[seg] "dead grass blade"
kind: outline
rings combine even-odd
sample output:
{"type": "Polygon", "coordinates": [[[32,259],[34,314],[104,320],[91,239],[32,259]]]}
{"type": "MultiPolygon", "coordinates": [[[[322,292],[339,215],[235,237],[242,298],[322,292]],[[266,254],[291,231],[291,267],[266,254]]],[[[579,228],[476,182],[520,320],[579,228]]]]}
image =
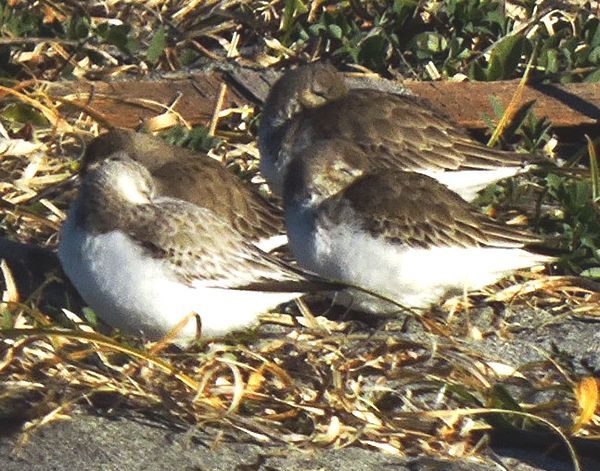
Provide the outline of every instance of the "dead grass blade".
{"type": "Polygon", "coordinates": [[[118,343],[108,337],[95,333],[54,329],[33,328],[31,329],[3,329],[0,332],[4,337],[16,338],[22,336],[30,337],[35,336],[54,337],[87,341],[116,351],[124,353],[138,359],[146,361],[158,367],[169,374],[174,377],[193,390],[199,389],[199,384],[187,375],[176,369],[165,361],[150,354],[118,343]]]}
{"type": "Polygon", "coordinates": [[[422,415],[426,417],[432,417],[443,418],[460,416],[497,414],[528,418],[536,422],[541,423],[553,431],[565,445],[568,451],[575,471],[581,471],[580,463],[574,448],[570,440],[561,429],[549,421],[537,415],[521,411],[487,408],[470,408],[466,409],[442,410],[416,413],[418,415],[422,415]]]}
{"type": "Polygon", "coordinates": [[[529,60],[524,73],[511,99],[487,144],[490,147],[494,147],[519,110],[519,105],[526,87],[529,76],[533,64],[538,54],[534,51],[529,60]]]}

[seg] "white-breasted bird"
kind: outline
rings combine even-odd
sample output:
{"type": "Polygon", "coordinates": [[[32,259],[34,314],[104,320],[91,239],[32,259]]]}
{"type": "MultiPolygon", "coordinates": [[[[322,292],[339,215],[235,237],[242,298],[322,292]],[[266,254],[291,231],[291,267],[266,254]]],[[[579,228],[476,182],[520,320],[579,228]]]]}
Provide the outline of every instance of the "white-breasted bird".
{"type": "MultiPolygon", "coordinates": [[[[388,297],[407,307],[424,308],[454,291],[476,290],[499,280],[515,270],[550,262],[552,258],[532,250],[542,240],[527,232],[493,220],[445,186],[427,175],[399,170],[382,170],[364,171],[368,157],[359,146],[344,140],[320,140],[302,151],[305,155],[292,159],[284,186],[284,205],[290,250],[301,266],[322,276],[361,286],[388,297]]],[[[397,307],[360,293],[354,293],[354,306],[372,312],[398,311],[397,307]]]]}
{"type": "Polygon", "coordinates": [[[362,165],[377,169],[406,170],[426,174],[443,183],[469,201],[475,198],[476,193],[491,183],[517,174],[528,168],[529,161],[539,159],[527,154],[492,149],[476,141],[447,117],[418,97],[365,88],[348,89],[341,74],[330,64],[316,62],[288,71],[273,85],[264,104],[259,129],[260,169],[275,194],[283,194],[283,182],[293,156],[307,155],[301,151],[321,139],[337,139],[354,143],[368,155],[362,165]]]}
{"type": "Polygon", "coordinates": [[[177,198],[214,211],[236,230],[263,250],[268,251],[283,245],[287,242],[285,234],[282,209],[270,203],[219,162],[205,154],[165,143],[161,138],[146,134],[123,129],[114,129],[90,141],[81,164],[82,174],[86,172],[88,166],[119,152],[125,152],[132,159],[140,163],[148,169],[154,180],[155,191],[159,195],[177,198]]]}
{"type": "Polygon", "coordinates": [[[176,340],[179,345],[186,345],[199,336],[217,336],[248,326],[256,321],[259,314],[281,303],[298,297],[306,292],[336,289],[334,284],[288,265],[260,250],[215,210],[195,205],[183,200],[156,194],[153,177],[145,167],[131,159],[123,152],[116,152],[110,156],[89,164],[76,199],[73,203],[60,234],[59,258],[65,272],[83,298],[104,322],[129,334],[141,335],[150,340],[158,340],[167,334],[188,315],[190,320],[177,332],[176,340]]]}

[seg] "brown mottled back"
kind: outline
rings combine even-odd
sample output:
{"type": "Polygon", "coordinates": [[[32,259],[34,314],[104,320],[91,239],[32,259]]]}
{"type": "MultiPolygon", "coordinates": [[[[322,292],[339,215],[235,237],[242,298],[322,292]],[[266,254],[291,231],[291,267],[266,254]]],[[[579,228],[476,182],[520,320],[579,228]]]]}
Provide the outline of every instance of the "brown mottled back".
{"type": "Polygon", "coordinates": [[[211,210],[227,221],[243,235],[253,240],[265,238],[283,233],[284,229],[282,211],[265,200],[229,171],[220,163],[204,154],[166,144],[162,139],[149,135],[126,130],[113,130],[92,141],[87,149],[82,166],[82,173],[99,161],[119,151],[126,152],[129,157],[143,165],[151,172],[158,194],[180,199],[211,210]]]}

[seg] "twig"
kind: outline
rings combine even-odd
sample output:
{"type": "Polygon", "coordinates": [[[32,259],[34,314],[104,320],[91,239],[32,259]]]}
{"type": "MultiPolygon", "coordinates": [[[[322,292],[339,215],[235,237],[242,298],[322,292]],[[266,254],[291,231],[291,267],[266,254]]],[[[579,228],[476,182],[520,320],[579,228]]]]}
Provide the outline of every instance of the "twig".
{"type": "Polygon", "coordinates": [[[55,43],[78,48],[92,52],[98,53],[115,65],[119,63],[114,57],[96,46],[92,46],[80,41],[56,38],[32,37],[27,37],[7,38],[0,38],[0,45],[36,44],[49,43],[55,43]]]}

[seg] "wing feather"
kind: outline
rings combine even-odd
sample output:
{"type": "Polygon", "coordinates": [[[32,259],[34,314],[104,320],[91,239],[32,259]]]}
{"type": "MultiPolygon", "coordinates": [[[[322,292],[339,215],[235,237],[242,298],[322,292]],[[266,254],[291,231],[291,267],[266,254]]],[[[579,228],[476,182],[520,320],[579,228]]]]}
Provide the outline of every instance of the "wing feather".
{"type": "Polygon", "coordinates": [[[168,198],[163,198],[140,208],[140,215],[136,224],[128,227],[128,234],[156,258],[163,259],[178,279],[190,285],[281,292],[300,292],[333,289],[334,285],[309,273],[291,266],[263,252],[208,209],[198,207],[187,202],[168,198]]]}
{"type": "Polygon", "coordinates": [[[437,110],[433,110],[427,102],[411,96],[398,95],[370,89],[356,89],[350,91],[343,97],[318,108],[305,110],[293,130],[298,139],[291,138],[295,145],[301,146],[304,142],[335,138],[350,139],[370,155],[374,155],[372,163],[378,168],[382,167],[409,170],[431,170],[492,169],[505,166],[510,167],[524,165],[527,154],[491,149],[472,139],[466,132],[437,110]]]}
{"type": "Polygon", "coordinates": [[[342,218],[352,217],[359,222],[363,230],[368,231],[372,236],[386,239],[390,242],[407,246],[425,248],[437,246],[472,247],[511,247],[518,248],[541,242],[539,238],[525,231],[519,230],[493,220],[483,214],[475,207],[434,179],[422,174],[400,171],[379,171],[361,177],[348,186],[346,190],[323,203],[325,215],[335,223],[343,223],[342,218]]]}

